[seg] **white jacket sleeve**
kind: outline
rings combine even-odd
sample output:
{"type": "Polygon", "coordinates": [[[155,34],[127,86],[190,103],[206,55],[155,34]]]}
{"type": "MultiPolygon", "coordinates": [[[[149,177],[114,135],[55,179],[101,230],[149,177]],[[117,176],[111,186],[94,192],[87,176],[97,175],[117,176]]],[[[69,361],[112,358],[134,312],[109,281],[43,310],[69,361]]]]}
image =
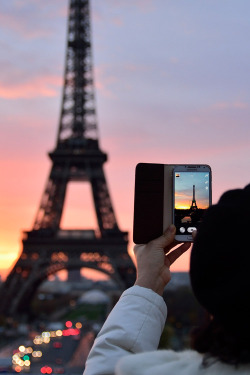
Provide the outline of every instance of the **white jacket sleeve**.
{"type": "Polygon", "coordinates": [[[83,375],[113,375],[117,361],[122,357],[129,354],[147,351],[156,350],[159,344],[160,337],[164,326],[167,314],[167,308],[162,297],[149,289],[138,286],[133,286],[124,292],[116,305],[109,315],[97,337],[91,350],[86,363],[86,367],[83,375]]]}

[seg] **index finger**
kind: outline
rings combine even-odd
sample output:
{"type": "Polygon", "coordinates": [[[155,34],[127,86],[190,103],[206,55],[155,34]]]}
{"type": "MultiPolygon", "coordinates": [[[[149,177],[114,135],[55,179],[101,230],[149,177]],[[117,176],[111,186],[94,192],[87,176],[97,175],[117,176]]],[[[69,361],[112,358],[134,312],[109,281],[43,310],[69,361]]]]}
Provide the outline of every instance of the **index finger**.
{"type": "Polygon", "coordinates": [[[190,242],[186,242],[184,243],[175,249],[167,255],[166,256],[166,260],[168,260],[168,266],[172,265],[180,256],[190,248],[192,243],[190,242]]]}

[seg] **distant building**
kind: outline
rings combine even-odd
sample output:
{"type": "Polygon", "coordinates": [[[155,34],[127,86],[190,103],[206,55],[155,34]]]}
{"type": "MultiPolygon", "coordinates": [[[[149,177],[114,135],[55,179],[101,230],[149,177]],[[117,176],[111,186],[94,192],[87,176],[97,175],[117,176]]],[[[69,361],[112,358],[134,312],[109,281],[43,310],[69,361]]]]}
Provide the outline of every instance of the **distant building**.
{"type": "Polygon", "coordinates": [[[101,291],[97,289],[93,289],[93,290],[86,292],[78,299],[78,304],[108,304],[110,303],[110,299],[108,295],[104,292],[101,291]]]}

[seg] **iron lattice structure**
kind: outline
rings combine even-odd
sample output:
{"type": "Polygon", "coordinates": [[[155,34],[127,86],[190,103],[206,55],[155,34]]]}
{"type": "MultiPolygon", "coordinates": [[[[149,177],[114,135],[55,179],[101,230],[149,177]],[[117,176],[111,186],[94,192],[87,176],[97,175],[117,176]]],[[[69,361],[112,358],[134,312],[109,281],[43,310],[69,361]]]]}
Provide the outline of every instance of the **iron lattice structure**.
{"type": "Polygon", "coordinates": [[[62,269],[78,269],[86,267],[101,271],[113,278],[123,290],[132,285],[135,279],[135,267],[127,251],[128,233],[120,230],[118,226],[112,205],[102,164],[107,161],[107,155],[99,149],[94,89],[91,49],[90,14],[89,0],[71,0],[69,6],[66,58],[62,102],[56,147],[49,155],[52,162],[52,167],[40,205],[31,231],[25,233],[23,240],[23,251],[6,280],[0,292],[1,303],[0,313],[10,316],[26,313],[29,309],[31,301],[39,285],[50,275],[62,269]],[[67,186],[70,181],[89,182],[92,188],[93,198],[98,224],[98,231],[92,230],[61,230],[60,226],[67,186]]]}

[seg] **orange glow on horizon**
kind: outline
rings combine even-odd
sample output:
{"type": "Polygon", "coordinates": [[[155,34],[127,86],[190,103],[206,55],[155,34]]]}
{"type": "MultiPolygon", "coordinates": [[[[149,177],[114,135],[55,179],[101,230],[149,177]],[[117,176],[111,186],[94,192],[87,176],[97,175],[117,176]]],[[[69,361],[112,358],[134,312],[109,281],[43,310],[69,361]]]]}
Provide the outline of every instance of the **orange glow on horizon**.
{"type": "MultiPolygon", "coordinates": [[[[21,238],[23,230],[31,230],[42,190],[38,177],[38,169],[36,160],[32,160],[25,165],[25,161],[4,163],[8,172],[8,176],[2,184],[2,197],[5,197],[1,204],[0,227],[0,274],[4,281],[21,254],[22,248],[21,238]],[[22,175],[33,173],[32,184],[27,185],[22,175]],[[18,194],[16,194],[17,188],[18,184],[18,194]]],[[[62,229],[77,229],[76,226],[80,229],[84,229],[88,228],[95,229],[97,225],[90,186],[84,183],[68,183],[68,188],[61,225],[62,229]]],[[[122,217],[121,230],[128,230],[130,238],[128,246],[128,252],[134,262],[132,235],[132,219],[133,211],[126,206],[116,210],[121,214],[117,215],[118,223],[122,217]]],[[[172,270],[182,271],[187,269],[187,264],[189,264],[189,259],[185,256],[183,256],[173,265],[172,270]]],[[[94,279],[104,279],[108,277],[103,273],[97,273],[95,270],[85,269],[85,276],[94,279]]],[[[121,187],[118,194],[114,198],[113,203],[115,209],[124,202],[124,191],[121,187]]],[[[45,165],[43,170],[47,170],[51,166],[45,165]]],[[[132,192],[129,202],[133,202],[132,192]]],[[[64,280],[65,276],[61,275],[64,280]]],[[[44,183],[44,178],[41,182],[44,183]]]]}
{"type": "MultiPolygon", "coordinates": [[[[185,200],[180,200],[179,198],[179,200],[175,202],[175,209],[190,209],[192,202],[185,200]]],[[[207,209],[208,207],[207,203],[205,202],[200,201],[196,201],[197,207],[200,209],[207,209]]]]}
{"type": "Polygon", "coordinates": [[[188,209],[191,207],[183,204],[179,204],[174,207],[177,209],[188,209]]]}
{"type": "Polygon", "coordinates": [[[11,270],[19,257],[21,252],[19,249],[18,244],[14,245],[14,240],[13,242],[8,240],[8,233],[3,233],[2,237],[1,238],[2,240],[0,244],[0,275],[2,280],[5,280],[8,274],[11,270]]]}
{"type": "MultiPolygon", "coordinates": [[[[20,256],[21,250],[17,250],[9,247],[9,252],[6,244],[5,251],[1,250],[4,247],[1,247],[0,252],[0,262],[1,266],[0,271],[0,275],[3,282],[6,279],[13,266],[20,256]]],[[[105,273],[92,269],[87,268],[83,268],[81,271],[82,276],[91,279],[95,281],[100,280],[108,280],[109,278],[105,273]]],[[[182,255],[182,257],[176,261],[172,267],[172,271],[187,271],[187,264],[189,264],[189,250],[186,254],[182,255]]],[[[134,243],[129,242],[128,247],[128,252],[134,264],[136,264],[134,253],[133,251],[134,243]]],[[[67,270],[63,270],[58,272],[58,276],[60,280],[65,281],[67,278],[67,270]]],[[[53,279],[53,275],[52,277],[49,279],[53,279]]]]}

